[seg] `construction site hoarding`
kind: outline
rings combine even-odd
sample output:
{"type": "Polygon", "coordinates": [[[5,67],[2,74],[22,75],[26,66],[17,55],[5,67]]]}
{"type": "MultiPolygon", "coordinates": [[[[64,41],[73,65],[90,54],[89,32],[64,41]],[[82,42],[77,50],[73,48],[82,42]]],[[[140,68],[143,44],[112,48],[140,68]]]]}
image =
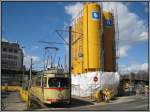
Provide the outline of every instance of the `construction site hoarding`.
{"type": "Polygon", "coordinates": [[[106,88],[110,90],[111,90],[114,95],[117,95],[118,91],[118,87],[120,80],[120,74],[117,72],[110,72],[94,71],[96,72],[91,72],[85,73],[78,75],[73,75],[72,78],[72,85],[71,90],[72,88],[72,93],[70,94],[77,96],[83,97],[87,97],[91,96],[92,93],[94,93],[94,91],[99,90],[104,90],[106,88]],[[99,79],[96,82],[93,80],[95,76],[99,79]]]}

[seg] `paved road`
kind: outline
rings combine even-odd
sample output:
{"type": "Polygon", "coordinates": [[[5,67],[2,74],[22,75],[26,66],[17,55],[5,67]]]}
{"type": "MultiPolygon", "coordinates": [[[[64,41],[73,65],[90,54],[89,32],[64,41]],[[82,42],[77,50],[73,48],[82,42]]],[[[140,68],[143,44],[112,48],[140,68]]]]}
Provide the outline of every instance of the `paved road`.
{"type": "Polygon", "coordinates": [[[72,104],[68,105],[56,104],[58,105],[50,105],[46,107],[48,108],[38,109],[39,110],[115,110],[113,111],[118,110],[143,110],[148,111],[148,97],[142,96],[129,96],[125,97],[119,97],[115,100],[110,102],[111,103],[96,103],[87,101],[80,99],[74,99],[72,100],[72,104]]]}
{"type": "Polygon", "coordinates": [[[76,108],[81,106],[85,106],[94,105],[94,103],[90,101],[84,99],[76,98],[78,97],[73,97],[71,100],[71,104],[67,105],[69,104],[62,103],[58,103],[56,104],[46,105],[40,104],[35,101],[32,101],[32,109],[30,110],[58,110],[65,109],[66,110],[76,108]]]}
{"type": "MultiPolygon", "coordinates": [[[[32,109],[37,110],[115,110],[147,110],[148,112],[148,97],[142,96],[128,96],[124,97],[117,97],[117,99],[109,102],[110,103],[99,103],[91,102],[90,100],[86,100],[82,98],[77,97],[73,97],[70,105],[62,104],[63,103],[52,105],[46,105],[43,107],[39,105],[34,104],[35,107],[32,109]]],[[[25,110],[26,108],[26,107],[25,103],[23,103],[19,96],[20,95],[16,92],[10,92],[3,93],[2,91],[2,101],[6,107],[5,110],[25,110]]]]}
{"type": "Polygon", "coordinates": [[[1,94],[1,98],[3,99],[1,99],[4,109],[2,110],[21,110],[19,111],[24,110],[26,109],[26,105],[24,101],[23,103],[18,92],[2,92],[1,94]]]}
{"type": "Polygon", "coordinates": [[[108,103],[109,104],[102,103],[89,106],[84,106],[76,108],[73,109],[82,110],[115,110],[113,111],[118,110],[147,110],[148,112],[148,97],[138,96],[130,96],[125,98],[123,97],[119,99],[119,100],[108,103]]]}

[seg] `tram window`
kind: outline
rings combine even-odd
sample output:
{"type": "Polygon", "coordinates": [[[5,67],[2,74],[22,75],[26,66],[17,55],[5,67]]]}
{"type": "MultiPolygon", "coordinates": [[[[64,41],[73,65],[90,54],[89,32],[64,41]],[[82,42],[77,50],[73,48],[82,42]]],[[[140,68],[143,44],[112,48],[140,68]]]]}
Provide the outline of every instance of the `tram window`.
{"type": "Polygon", "coordinates": [[[38,77],[36,80],[36,86],[41,86],[41,77],[38,77]]]}
{"type": "Polygon", "coordinates": [[[69,82],[68,78],[49,78],[48,83],[49,87],[68,87],[69,86],[69,82]]]}
{"type": "Polygon", "coordinates": [[[35,79],[32,80],[32,85],[35,86],[36,86],[35,79]]]}

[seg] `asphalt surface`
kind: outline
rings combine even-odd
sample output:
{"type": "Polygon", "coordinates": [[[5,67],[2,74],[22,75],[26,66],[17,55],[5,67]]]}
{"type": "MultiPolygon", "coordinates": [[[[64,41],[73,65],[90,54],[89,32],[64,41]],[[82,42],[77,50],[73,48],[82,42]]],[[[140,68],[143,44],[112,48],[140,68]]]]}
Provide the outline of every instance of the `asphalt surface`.
{"type": "MultiPolygon", "coordinates": [[[[118,97],[114,100],[109,102],[110,103],[105,103],[103,102],[99,103],[93,102],[93,101],[82,98],[76,97],[73,96],[72,100],[70,105],[63,103],[65,104],[60,103],[48,105],[41,105],[37,102],[36,101],[32,101],[32,108],[29,110],[106,110],[104,111],[111,110],[136,110],[142,110],[147,111],[149,110],[148,103],[148,96],[140,95],[136,96],[128,96],[118,97]]],[[[3,110],[26,110],[26,105],[24,101],[23,103],[20,97],[19,93],[15,92],[2,92],[1,96],[2,100],[1,100],[4,107],[6,108],[3,110]]]]}
{"type": "Polygon", "coordinates": [[[125,98],[123,97],[115,101],[108,103],[102,103],[89,106],[83,106],[85,107],[81,106],[83,107],[74,108],[74,109],[81,110],[115,110],[113,111],[118,110],[129,110],[127,111],[134,110],[139,110],[146,111],[150,110],[148,108],[148,97],[140,96],[129,96],[125,98]]]}
{"type": "Polygon", "coordinates": [[[105,103],[103,102],[99,103],[91,102],[87,100],[79,98],[78,100],[78,98],[74,98],[72,99],[72,103],[69,105],[62,104],[50,105],[45,105],[47,106],[41,109],[36,109],[39,110],[106,110],[104,111],[109,110],[114,110],[112,111],[119,110],[126,110],[128,111],[133,110],[137,111],[136,110],[148,111],[149,110],[148,105],[148,97],[144,96],[127,96],[125,97],[119,97],[115,100],[108,102],[110,103],[105,103]]]}
{"type": "Polygon", "coordinates": [[[71,99],[71,103],[70,104],[62,103],[57,103],[48,105],[44,105],[39,102],[35,100],[32,100],[32,105],[31,110],[63,110],[61,109],[66,110],[76,108],[81,106],[85,107],[84,106],[94,105],[94,103],[90,101],[76,97],[74,97],[71,99]]]}

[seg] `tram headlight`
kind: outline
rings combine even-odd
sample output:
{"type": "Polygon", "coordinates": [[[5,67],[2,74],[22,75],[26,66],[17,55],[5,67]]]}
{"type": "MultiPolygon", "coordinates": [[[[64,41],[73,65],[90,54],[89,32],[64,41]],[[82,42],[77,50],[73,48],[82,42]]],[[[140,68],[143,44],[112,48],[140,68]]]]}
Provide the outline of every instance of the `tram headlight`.
{"type": "Polygon", "coordinates": [[[59,98],[63,99],[64,97],[60,92],[58,95],[59,98]]]}

